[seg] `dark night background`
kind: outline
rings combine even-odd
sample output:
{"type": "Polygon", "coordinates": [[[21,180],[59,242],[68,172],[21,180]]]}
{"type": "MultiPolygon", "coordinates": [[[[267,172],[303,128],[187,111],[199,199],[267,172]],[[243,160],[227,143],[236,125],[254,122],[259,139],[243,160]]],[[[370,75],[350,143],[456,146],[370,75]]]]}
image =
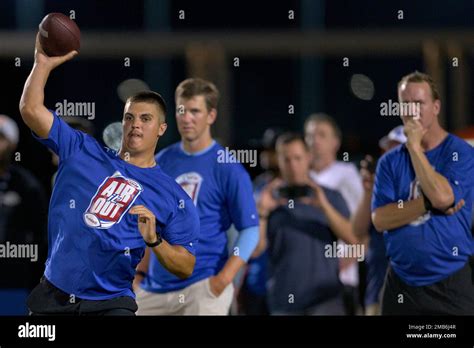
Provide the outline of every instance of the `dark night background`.
{"type": "MultiPolygon", "coordinates": [[[[337,29],[375,31],[382,29],[468,29],[474,26],[474,1],[466,0],[451,2],[441,1],[344,1],[340,0],[322,1],[301,0],[285,1],[147,1],[143,0],[69,1],[37,1],[11,0],[1,0],[0,5],[0,30],[34,31],[40,19],[49,12],[68,13],[71,8],[76,11],[76,21],[83,32],[100,31],[154,30],[158,36],[161,32],[217,32],[285,30],[300,31],[306,29],[333,30],[337,29]],[[147,6],[158,6],[162,19],[148,18],[147,6]],[[295,11],[295,21],[288,21],[287,17],[289,8],[295,11]],[[177,13],[181,9],[186,11],[186,20],[179,20],[177,13]],[[404,21],[398,21],[396,15],[399,9],[404,10],[404,21]]],[[[366,152],[374,152],[379,138],[401,122],[396,118],[390,119],[379,117],[380,102],[396,98],[396,84],[401,76],[416,69],[424,71],[422,56],[370,56],[370,51],[366,56],[351,57],[350,67],[342,67],[341,57],[304,58],[318,68],[310,73],[319,81],[314,95],[306,94],[302,71],[303,60],[299,57],[240,57],[240,67],[234,68],[229,58],[230,92],[233,100],[231,111],[232,123],[229,146],[236,148],[247,147],[251,139],[259,138],[267,127],[276,126],[301,131],[304,119],[310,112],[323,111],[335,117],[343,130],[344,142],[341,152],[348,151],[356,158],[366,152]],[[358,99],[350,92],[349,81],[354,73],[365,74],[374,82],[375,96],[369,101],[358,99]],[[295,105],[295,115],[288,115],[288,104],[295,105]]],[[[102,59],[78,58],[52,73],[46,89],[46,105],[52,108],[57,101],[92,101],[96,103],[96,137],[100,139],[103,128],[109,123],[120,120],[123,104],[116,92],[117,85],[127,78],[140,78],[164,95],[171,110],[174,108],[173,93],[175,86],[187,76],[184,55],[161,59],[167,71],[167,84],[160,83],[160,75],[149,79],[145,72],[147,62],[133,57],[131,67],[124,68],[122,59],[102,59]]],[[[22,67],[14,67],[14,57],[0,59],[0,74],[1,78],[0,113],[9,115],[17,120],[21,129],[21,139],[19,150],[22,155],[22,165],[33,171],[47,187],[53,170],[48,152],[29,135],[29,131],[20,121],[18,105],[23,85],[32,65],[33,45],[30,55],[22,57],[22,67]]],[[[169,127],[165,136],[159,143],[160,148],[179,140],[172,113],[168,113],[169,127]]],[[[472,66],[472,53],[467,57],[472,66]]]]}

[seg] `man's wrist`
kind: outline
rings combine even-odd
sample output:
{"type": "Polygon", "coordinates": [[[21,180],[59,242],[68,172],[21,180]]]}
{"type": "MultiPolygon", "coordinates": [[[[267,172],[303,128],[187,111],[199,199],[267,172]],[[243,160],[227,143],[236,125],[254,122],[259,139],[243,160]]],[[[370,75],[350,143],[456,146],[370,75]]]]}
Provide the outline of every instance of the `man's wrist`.
{"type": "Polygon", "coordinates": [[[221,271],[221,272],[217,274],[217,277],[221,283],[222,284],[225,286],[229,285],[232,281],[232,277],[229,276],[221,271]]]}
{"type": "Polygon", "coordinates": [[[35,61],[34,64],[33,69],[39,70],[38,69],[45,71],[49,74],[53,69],[48,63],[39,61],[35,61]]]}
{"type": "Polygon", "coordinates": [[[421,144],[415,143],[408,143],[408,141],[406,145],[408,150],[414,152],[423,152],[421,144]]]}
{"type": "Polygon", "coordinates": [[[156,237],[154,241],[153,242],[149,242],[145,240],[145,244],[149,247],[155,247],[161,244],[162,243],[162,239],[160,235],[157,233],[156,232],[156,237]]]}

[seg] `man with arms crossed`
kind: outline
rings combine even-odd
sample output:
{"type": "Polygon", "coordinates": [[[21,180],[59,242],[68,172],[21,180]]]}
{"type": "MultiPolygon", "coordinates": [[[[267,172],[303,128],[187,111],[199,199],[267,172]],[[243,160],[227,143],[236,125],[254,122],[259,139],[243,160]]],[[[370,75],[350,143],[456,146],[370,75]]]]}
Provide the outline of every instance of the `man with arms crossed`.
{"type": "Polygon", "coordinates": [[[406,143],[385,154],[378,162],[372,200],[372,221],[378,232],[383,232],[390,265],[385,282],[382,303],[382,315],[442,314],[446,315],[474,315],[474,286],[472,280],[472,271],[468,262],[472,249],[471,219],[474,164],[471,146],[459,138],[447,132],[440,126],[438,118],[441,104],[436,86],[430,76],[418,72],[414,72],[402,78],[398,85],[399,102],[408,103],[412,110],[402,118],[407,139],[406,143]]]}
{"type": "Polygon", "coordinates": [[[175,92],[176,108],[176,118],[181,141],[172,145],[161,151],[157,157],[157,161],[164,171],[178,182],[190,196],[197,208],[201,223],[199,242],[196,248],[196,263],[194,273],[190,278],[183,280],[171,274],[159,264],[154,256],[149,257],[149,265],[146,256],[139,266],[135,283],[139,282],[145,277],[137,293],[138,315],[227,315],[233,298],[233,288],[232,281],[239,270],[247,261],[258,243],[258,217],[253,196],[252,184],[249,175],[240,163],[234,163],[224,148],[211,138],[211,126],[217,117],[218,89],[210,82],[202,79],[192,78],[180,83],[175,92]],[[232,256],[228,257],[226,232],[233,223],[240,233],[232,252],[232,256]]]}

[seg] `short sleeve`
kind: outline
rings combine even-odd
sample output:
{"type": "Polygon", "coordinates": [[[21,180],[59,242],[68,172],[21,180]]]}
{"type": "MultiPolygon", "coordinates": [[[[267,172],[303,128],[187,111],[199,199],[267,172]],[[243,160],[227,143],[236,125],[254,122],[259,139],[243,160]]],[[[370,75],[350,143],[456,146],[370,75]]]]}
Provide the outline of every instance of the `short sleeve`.
{"type": "Polygon", "coordinates": [[[372,211],[378,208],[394,202],[396,201],[396,198],[394,184],[394,179],[391,172],[390,164],[388,160],[388,156],[386,154],[378,161],[375,176],[372,198],[372,202],[371,207],[372,211]]]}
{"type": "MultiPolygon", "coordinates": [[[[195,248],[199,237],[200,223],[197,211],[191,199],[190,199],[183,190],[183,204],[178,204],[176,211],[167,222],[167,223],[160,232],[162,237],[171,245],[179,245],[184,247],[195,256],[195,248]]],[[[176,188],[181,190],[178,184],[176,188]]]]}
{"type": "Polygon", "coordinates": [[[248,174],[241,164],[237,164],[227,168],[227,180],[224,181],[226,184],[222,191],[226,193],[226,199],[227,207],[233,223],[235,225],[236,229],[240,231],[249,227],[257,226],[259,224],[255,201],[254,201],[252,184],[248,174]]]}
{"type": "Polygon", "coordinates": [[[86,134],[73,129],[65,122],[58,117],[56,113],[50,110],[53,115],[53,123],[47,138],[44,139],[39,137],[33,133],[34,138],[57,154],[62,161],[66,160],[67,158],[81,150],[85,140],[86,134]]]}

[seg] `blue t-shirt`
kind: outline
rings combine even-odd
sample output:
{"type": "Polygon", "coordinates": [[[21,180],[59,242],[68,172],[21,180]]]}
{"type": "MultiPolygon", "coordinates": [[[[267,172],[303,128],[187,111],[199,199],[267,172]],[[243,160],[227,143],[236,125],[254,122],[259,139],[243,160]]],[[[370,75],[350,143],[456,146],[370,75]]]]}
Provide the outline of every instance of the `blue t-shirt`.
{"type": "Polygon", "coordinates": [[[178,290],[205,278],[215,275],[221,270],[228,258],[227,241],[227,231],[233,222],[236,229],[240,231],[249,227],[258,226],[258,216],[253,196],[251,180],[243,166],[239,163],[229,163],[229,157],[222,146],[215,142],[206,149],[198,153],[190,154],[183,151],[181,141],[162,150],[157,156],[157,160],[163,171],[176,180],[192,199],[197,208],[200,221],[199,243],[196,247],[196,263],[192,276],[184,280],[180,279],[166,271],[159,263],[155,257],[151,257],[148,275],[142,283],[142,288],[148,291],[161,293],[178,290]]]}
{"type": "MultiPolygon", "coordinates": [[[[453,216],[428,212],[411,223],[384,233],[385,244],[392,268],[401,279],[411,286],[422,286],[435,283],[447,277],[464,266],[472,252],[471,218],[472,204],[472,191],[474,183],[474,160],[471,146],[461,139],[453,135],[449,134],[437,147],[424,153],[435,170],[449,181],[453,191],[456,203],[464,198],[465,206],[453,216]]],[[[406,201],[418,198],[420,194],[420,186],[416,178],[409,154],[405,145],[401,145],[386,153],[380,160],[377,166],[372,203],[372,210],[400,200],[406,201]]]]}
{"type": "Polygon", "coordinates": [[[46,263],[45,276],[55,286],[65,292],[86,300],[103,300],[123,296],[134,297],[132,286],[136,266],[144,255],[145,243],[138,229],[137,216],[127,213],[133,205],[143,205],[156,215],[157,230],[168,243],[176,245],[181,245],[194,254],[194,244],[198,236],[199,221],[195,207],[184,191],[157,166],[150,168],[140,168],[124,161],[113,151],[100,145],[95,139],[70,127],[54,113],[53,124],[47,139],[36,138],[57,154],[60,160],[58,172],[50,203],[48,220],[49,256],[46,263]]]}

